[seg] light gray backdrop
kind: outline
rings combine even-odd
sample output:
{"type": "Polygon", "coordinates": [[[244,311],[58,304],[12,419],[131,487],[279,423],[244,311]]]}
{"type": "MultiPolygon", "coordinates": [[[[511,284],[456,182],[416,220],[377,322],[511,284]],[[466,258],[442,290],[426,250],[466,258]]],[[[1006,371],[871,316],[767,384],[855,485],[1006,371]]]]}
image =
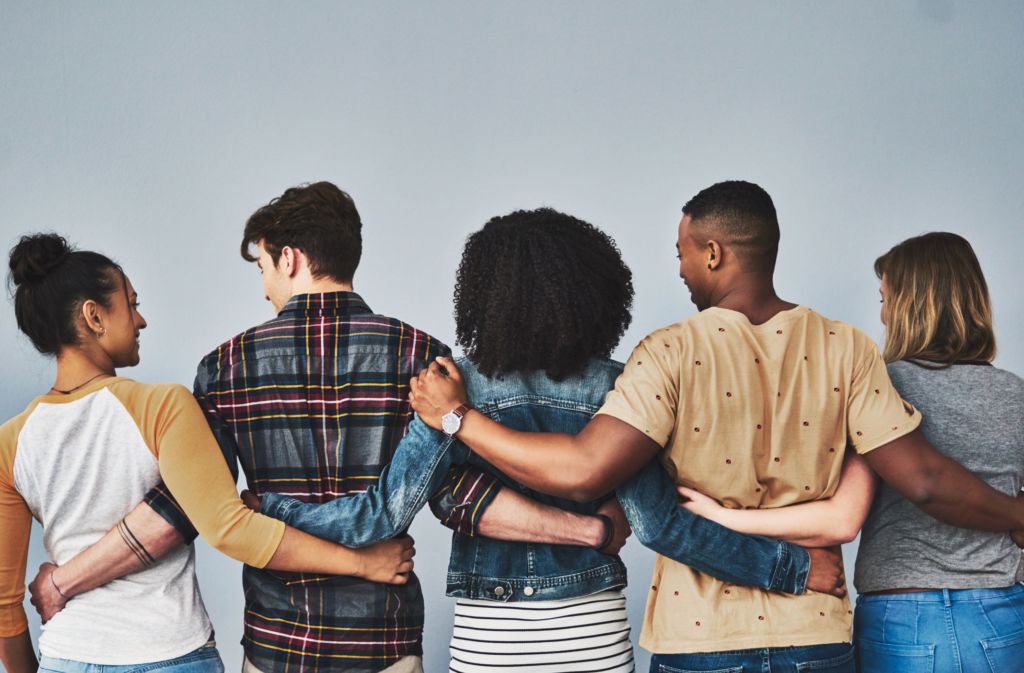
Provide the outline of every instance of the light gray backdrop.
{"type": "MultiPolygon", "coordinates": [[[[150,326],[143,334],[143,363],[126,374],[144,381],[191,382],[197,360],[217,343],[272,314],[262,296],[258,271],[237,255],[242,226],[250,212],[290,185],[329,178],[353,194],[365,222],[365,254],[355,285],[377,312],[392,313],[452,343],[451,291],[462,242],[493,215],[547,204],[592,221],[614,235],[636,276],[635,321],[615,355],[623,359],[644,334],[694,312],[677,272],[673,248],[680,207],[696,191],[720,179],[746,178],[764,185],[776,200],[783,231],[777,286],[781,294],[881,337],[873,260],[900,239],[931,230],[955,230],[973,242],[988,277],[994,301],[1001,367],[1024,372],[1021,270],[1024,163],[1024,5],[1018,2],[882,1],[858,2],[548,2],[50,3],[4,0],[0,6],[0,238],[7,251],[21,233],[52,229],[118,259],[133,279],[150,326]]],[[[443,592],[448,536],[426,513],[413,527],[428,608],[425,647],[428,672],[446,667],[452,605],[443,592]]],[[[10,306],[2,312],[0,417],[11,417],[52,383],[53,367],[16,331],[10,306]]],[[[228,670],[239,670],[241,598],[238,565],[199,543],[199,574],[228,670]]],[[[632,582],[628,592],[634,639],[639,629],[653,555],[632,541],[624,551],[632,582]]],[[[36,529],[30,567],[43,560],[36,529]]],[[[637,649],[639,670],[646,670],[647,654],[637,649]]]]}

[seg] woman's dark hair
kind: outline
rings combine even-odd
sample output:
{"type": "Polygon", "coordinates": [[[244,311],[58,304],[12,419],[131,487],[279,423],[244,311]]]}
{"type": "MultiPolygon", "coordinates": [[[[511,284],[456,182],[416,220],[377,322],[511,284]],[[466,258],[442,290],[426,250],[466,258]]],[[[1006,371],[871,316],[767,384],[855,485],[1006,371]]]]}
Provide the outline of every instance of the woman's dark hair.
{"type": "Polygon", "coordinates": [[[75,315],[83,302],[92,300],[108,308],[111,294],[123,286],[124,276],[120,266],[105,256],[95,252],[73,250],[62,236],[55,234],[24,235],[9,253],[9,282],[14,284],[15,312],[18,326],[30,339],[37,350],[44,354],[58,354],[64,347],[77,344],[79,339],[75,315]]]}
{"type": "Polygon", "coordinates": [[[543,370],[556,382],[583,370],[592,357],[609,356],[630,323],[633,292],[630,272],[612,238],[589,223],[546,207],[531,211],[519,211],[493,219],[467,240],[457,274],[454,300],[457,341],[482,373],[492,378],[516,371],[543,370]]]}

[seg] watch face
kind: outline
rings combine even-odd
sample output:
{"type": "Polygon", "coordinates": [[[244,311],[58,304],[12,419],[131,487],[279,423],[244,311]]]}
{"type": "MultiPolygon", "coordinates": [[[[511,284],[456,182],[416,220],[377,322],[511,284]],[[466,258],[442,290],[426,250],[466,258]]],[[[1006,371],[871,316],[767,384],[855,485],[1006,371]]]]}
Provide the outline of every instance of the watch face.
{"type": "Polygon", "coordinates": [[[449,412],[442,417],[442,431],[450,436],[455,434],[461,428],[461,417],[457,415],[453,412],[449,412]]]}

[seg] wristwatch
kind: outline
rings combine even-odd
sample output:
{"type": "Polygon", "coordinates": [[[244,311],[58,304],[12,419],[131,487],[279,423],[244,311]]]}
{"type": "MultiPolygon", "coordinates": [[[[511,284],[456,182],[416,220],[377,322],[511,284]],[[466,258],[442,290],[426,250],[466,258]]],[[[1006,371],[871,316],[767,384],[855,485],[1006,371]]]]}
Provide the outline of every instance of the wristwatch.
{"type": "Polygon", "coordinates": [[[442,416],[442,431],[450,437],[454,437],[461,427],[462,420],[466,413],[473,408],[469,403],[463,403],[458,407],[442,416]]]}

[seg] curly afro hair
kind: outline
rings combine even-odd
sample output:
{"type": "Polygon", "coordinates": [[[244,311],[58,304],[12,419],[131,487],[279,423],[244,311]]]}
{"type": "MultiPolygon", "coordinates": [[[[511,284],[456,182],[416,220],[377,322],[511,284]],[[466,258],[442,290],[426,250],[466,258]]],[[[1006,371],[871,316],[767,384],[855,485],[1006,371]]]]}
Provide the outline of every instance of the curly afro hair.
{"type": "Polygon", "coordinates": [[[633,293],[631,274],[612,238],[587,222],[547,207],[493,218],[481,230],[468,237],[457,274],[454,298],[457,342],[483,374],[492,378],[516,371],[542,370],[556,382],[582,371],[592,357],[608,357],[630,324],[633,293]]]}

